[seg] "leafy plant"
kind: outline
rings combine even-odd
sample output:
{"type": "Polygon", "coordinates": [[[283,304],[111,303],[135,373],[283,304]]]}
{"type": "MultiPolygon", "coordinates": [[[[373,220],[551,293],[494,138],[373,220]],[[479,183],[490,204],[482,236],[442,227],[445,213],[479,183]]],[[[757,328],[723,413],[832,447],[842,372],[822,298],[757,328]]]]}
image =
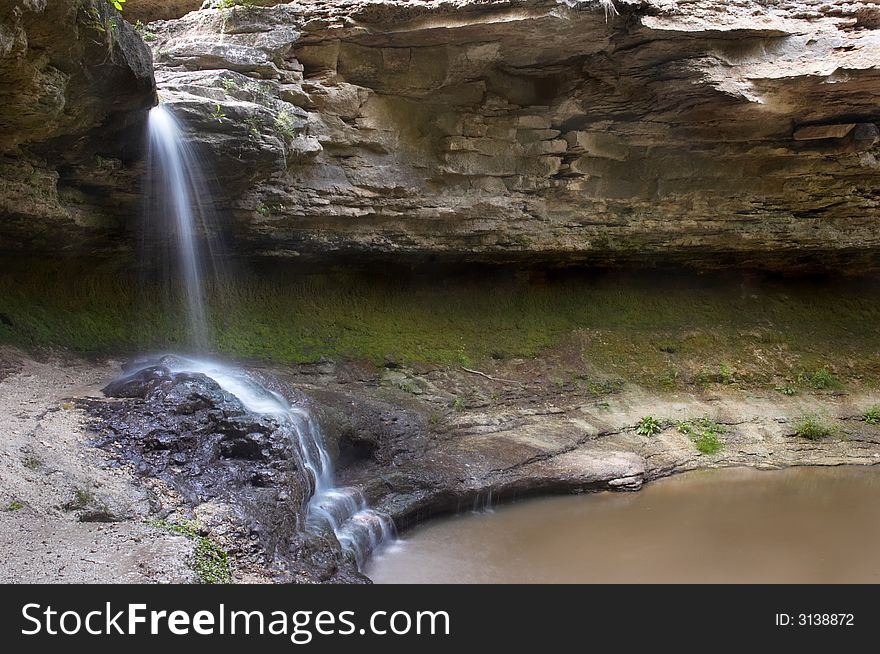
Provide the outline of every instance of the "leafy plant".
{"type": "Polygon", "coordinates": [[[23,460],[23,465],[30,470],[36,471],[42,468],[43,464],[42,460],[33,454],[27,454],[23,460]]]}
{"type": "Polygon", "coordinates": [[[221,105],[217,104],[215,109],[210,116],[219,122],[221,122],[227,115],[223,113],[221,105]]]}
{"type": "Polygon", "coordinates": [[[729,385],[735,383],[735,378],[733,370],[728,366],[722,362],[719,367],[719,380],[722,384],[729,385]]]}
{"type": "Polygon", "coordinates": [[[816,441],[836,435],[839,429],[834,425],[827,422],[818,416],[813,414],[809,414],[801,417],[795,424],[795,431],[796,435],[809,440],[816,441]]]}
{"type": "Polygon", "coordinates": [[[652,436],[662,431],[662,423],[653,416],[644,416],[639,422],[635,431],[640,435],[647,436],[652,436]]]}
{"type": "Polygon", "coordinates": [[[13,512],[18,511],[24,508],[24,504],[17,500],[12,500],[6,508],[6,511],[13,512]]]}
{"type": "Polygon", "coordinates": [[[864,422],[870,425],[880,425],[880,405],[873,405],[867,409],[863,415],[864,422]]]}
{"type": "Polygon", "coordinates": [[[239,87],[237,83],[234,79],[230,78],[223,78],[221,81],[224,90],[227,94],[234,90],[237,90],[239,87]]]}
{"type": "Polygon", "coordinates": [[[258,116],[252,116],[245,119],[244,122],[248,127],[248,140],[255,141],[259,139],[261,129],[263,126],[263,120],[258,116]]]}
{"type": "Polygon", "coordinates": [[[238,6],[250,7],[254,5],[254,0],[219,0],[215,6],[215,8],[220,9],[229,9],[238,6]]]}
{"type": "Polygon", "coordinates": [[[452,404],[452,408],[457,411],[462,411],[466,408],[466,404],[464,400],[460,397],[456,397],[452,404]]]}
{"type": "Polygon", "coordinates": [[[675,388],[678,382],[679,374],[678,369],[671,367],[659,378],[659,383],[662,388],[671,390],[675,388]]]}
{"type": "Polygon", "coordinates": [[[692,438],[698,451],[704,454],[713,454],[723,448],[723,442],[719,436],[725,431],[724,426],[707,417],[703,417],[693,420],[688,420],[679,422],[677,428],[679,432],[692,438]]]}
{"type": "Polygon", "coordinates": [[[786,385],[780,386],[775,388],[775,390],[782,394],[786,396],[794,396],[796,393],[796,389],[793,385],[789,384],[784,384],[786,385]]]}
{"type": "Polygon", "coordinates": [[[295,134],[295,124],[292,115],[285,109],[278,113],[275,119],[275,130],[287,138],[292,138],[295,134]]]}
{"type": "Polygon", "coordinates": [[[115,9],[121,12],[122,12],[124,8],[123,6],[126,2],[126,0],[108,0],[108,3],[115,7],[115,9]]]}

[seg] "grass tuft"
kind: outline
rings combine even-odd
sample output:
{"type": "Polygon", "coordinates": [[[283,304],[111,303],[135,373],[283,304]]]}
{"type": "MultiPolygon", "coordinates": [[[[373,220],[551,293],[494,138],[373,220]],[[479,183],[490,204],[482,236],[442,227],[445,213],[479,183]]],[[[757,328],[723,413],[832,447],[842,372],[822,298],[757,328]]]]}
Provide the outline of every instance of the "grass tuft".
{"type": "Polygon", "coordinates": [[[880,425],[880,405],[873,405],[867,409],[863,415],[864,422],[870,425],[880,425]]]}
{"type": "Polygon", "coordinates": [[[809,440],[816,441],[835,436],[839,433],[839,428],[833,424],[815,414],[809,414],[803,416],[796,421],[795,426],[795,432],[797,436],[809,440]]]}

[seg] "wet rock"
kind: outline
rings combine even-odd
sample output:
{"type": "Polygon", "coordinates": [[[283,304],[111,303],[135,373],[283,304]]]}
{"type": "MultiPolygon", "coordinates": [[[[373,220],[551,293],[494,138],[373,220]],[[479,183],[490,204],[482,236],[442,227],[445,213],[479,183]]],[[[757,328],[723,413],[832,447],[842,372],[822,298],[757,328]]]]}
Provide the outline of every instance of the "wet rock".
{"type": "Polygon", "coordinates": [[[134,371],[105,387],[104,393],[114,401],[87,403],[98,435],[95,442],[131,465],[144,477],[159,480],[170,486],[195,515],[206,512],[205,506],[212,506],[211,515],[227,516],[215,524],[212,533],[220,529],[233,548],[238,564],[255,566],[279,581],[364,581],[332,535],[305,533],[305,509],[314,484],[304,466],[294,438],[286,426],[269,417],[250,413],[238,400],[205,375],[174,372],[161,362],[134,371]]]}

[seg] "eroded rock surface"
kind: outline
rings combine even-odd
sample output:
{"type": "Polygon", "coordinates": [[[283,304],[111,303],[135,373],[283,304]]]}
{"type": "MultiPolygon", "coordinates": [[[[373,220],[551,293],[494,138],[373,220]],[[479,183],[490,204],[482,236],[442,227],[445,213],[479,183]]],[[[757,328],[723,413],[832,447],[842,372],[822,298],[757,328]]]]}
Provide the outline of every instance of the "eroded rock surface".
{"type": "Polygon", "coordinates": [[[68,251],[116,233],[130,216],[132,204],[138,202],[138,172],[125,164],[138,158],[142,150],[146,110],[154,104],[155,94],[151,54],[139,35],[107,2],[96,0],[9,0],[0,7],[0,250],[68,251]]]}
{"type": "Polygon", "coordinates": [[[398,257],[429,254],[463,260],[599,261],[684,260],[702,265],[753,264],[791,269],[804,265],[874,264],[878,243],[876,194],[880,36],[876,3],[615,1],[616,12],[606,12],[603,3],[536,0],[413,2],[385,0],[299,3],[197,11],[173,21],[150,23],[161,96],[182,116],[217,164],[221,202],[233,211],[238,239],[252,253],[279,256],[349,254],[398,257]]]}

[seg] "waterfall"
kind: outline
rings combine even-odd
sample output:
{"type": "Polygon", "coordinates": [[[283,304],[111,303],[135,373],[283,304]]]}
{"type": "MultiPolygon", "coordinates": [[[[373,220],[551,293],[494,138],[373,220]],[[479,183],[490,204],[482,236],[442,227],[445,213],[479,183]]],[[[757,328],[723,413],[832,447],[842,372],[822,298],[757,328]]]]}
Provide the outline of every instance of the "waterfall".
{"type": "MultiPolygon", "coordinates": [[[[169,286],[182,290],[189,331],[189,344],[199,353],[211,348],[211,332],[206,305],[205,281],[206,271],[212,271],[216,277],[220,268],[213,259],[214,248],[209,247],[215,230],[211,223],[210,199],[197,157],[184,140],[182,127],[169,109],[160,105],[151,110],[148,121],[150,140],[148,164],[148,224],[152,240],[167,244],[174,253],[175,267],[159,266],[171,275],[169,286]],[[205,250],[212,260],[206,262],[205,250]]],[[[273,418],[289,433],[299,452],[314,490],[305,508],[308,528],[332,530],[341,546],[352,553],[360,569],[370,554],[395,537],[394,523],[389,516],[369,508],[365,497],[358,488],[336,487],[332,461],[325,446],[318,423],[306,408],[292,405],[278,393],[266,388],[244,370],[204,358],[190,358],[175,356],[162,361],[174,372],[202,373],[238,399],[248,411],[273,418]]]]}
{"type": "Polygon", "coordinates": [[[182,138],[182,129],[170,110],[160,105],[150,111],[148,120],[149,142],[147,169],[148,178],[147,191],[149,233],[153,241],[167,244],[170,237],[174,254],[173,268],[165,260],[158,263],[166,274],[173,270],[178,274],[171,276],[170,287],[182,291],[189,330],[190,345],[197,351],[207,351],[210,340],[210,332],[205,300],[203,258],[197,232],[207,232],[204,184],[194,154],[182,138]]]}

